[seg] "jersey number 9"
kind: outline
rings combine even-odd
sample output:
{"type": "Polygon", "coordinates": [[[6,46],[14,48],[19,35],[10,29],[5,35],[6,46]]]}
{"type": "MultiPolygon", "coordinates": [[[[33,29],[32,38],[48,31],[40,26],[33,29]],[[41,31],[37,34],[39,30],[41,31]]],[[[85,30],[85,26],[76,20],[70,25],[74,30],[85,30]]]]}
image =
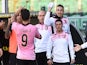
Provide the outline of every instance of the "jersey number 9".
{"type": "Polygon", "coordinates": [[[22,36],[22,46],[26,46],[27,44],[27,36],[28,35],[24,34],[22,36]]]}

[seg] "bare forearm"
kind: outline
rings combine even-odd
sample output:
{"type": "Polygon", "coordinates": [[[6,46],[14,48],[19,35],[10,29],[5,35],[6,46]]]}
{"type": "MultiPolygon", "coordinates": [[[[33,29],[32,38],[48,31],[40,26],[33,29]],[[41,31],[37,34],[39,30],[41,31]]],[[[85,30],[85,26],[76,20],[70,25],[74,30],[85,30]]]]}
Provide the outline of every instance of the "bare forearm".
{"type": "Polygon", "coordinates": [[[10,28],[11,24],[10,23],[7,27],[5,34],[5,37],[7,40],[10,36],[10,32],[11,34],[10,28]]]}

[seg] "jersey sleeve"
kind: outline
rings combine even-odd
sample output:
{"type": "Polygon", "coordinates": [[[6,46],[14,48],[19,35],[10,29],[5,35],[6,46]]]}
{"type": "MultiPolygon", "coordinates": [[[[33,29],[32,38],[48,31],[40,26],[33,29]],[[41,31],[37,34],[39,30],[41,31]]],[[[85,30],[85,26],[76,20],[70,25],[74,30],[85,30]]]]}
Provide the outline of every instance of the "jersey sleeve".
{"type": "Polygon", "coordinates": [[[68,34],[68,42],[69,48],[71,59],[75,59],[75,54],[73,41],[71,35],[72,34],[68,34]]]}
{"type": "Polygon", "coordinates": [[[48,26],[48,31],[49,29],[48,33],[49,31],[49,38],[52,34],[52,30],[51,26],[48,26]]]}
{"type": "Polygon", "coordinates": [[[68,28],[67,32],[70,34],[71,34],[70,27],[70,23],[68,17],[67,19],[67,23],[68,21],[67,26],[68,24],[68,28]]]}
{"type": "Polygon", "coordinates": [[[46,52],[47,59],[51,59],[52,55],[51,50],[52,52],[52,47],[53,41],[52,43],[51,37],[50,37],[47,44],[47,54],[46,52]]]}
{"type": "Polygon", "coordinates": [[[54,21],[53,18],[50,17],[50,12],[47,12],[44,19],[44,24],[47,25],[52,25],[53,21],[54,21]]]}
{"type": "Polygon", "coordinates": [[[82,44],[81,47],[83,49],[87,48],[87,42],[86,42],[82,44]]]}

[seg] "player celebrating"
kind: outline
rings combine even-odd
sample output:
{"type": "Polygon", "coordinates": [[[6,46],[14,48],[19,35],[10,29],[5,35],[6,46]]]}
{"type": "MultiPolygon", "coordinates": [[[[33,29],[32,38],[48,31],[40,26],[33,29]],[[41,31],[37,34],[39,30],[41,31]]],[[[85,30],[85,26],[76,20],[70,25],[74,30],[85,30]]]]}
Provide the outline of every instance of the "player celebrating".
{"type": "Polygon", "coordinates": [[[13,25],[16,26],[12,28],[15,32],[16,33],[17,43],[18,48],[17,53],[17,65],[36,65],[35,57],[34,46],[34,37],[36,37],[40,39],[41,37],[37,30],[37,28],[31,24],[30,23],[29,19],[30,15],[30,14],[29,10],[25,9],[22,9],[20,15],[21,13],[22,23],[23,24],[21,24],[14,22],[13,21],[13,25]]]}
{"type": "Polygon", "coordinates": [[[44,23],[44,24],[48,25],[52,25],[53,27],[54,33],[56,33],[55,22],[59,17],[62,21],[63,23],[63,30],[68,33],[70,33],[70,24],[68,20],[68,18],[63,17],[64,11],[64,6],[62,5],[57,5],[56,10],[56,15],[55,15],[52,17],[50,17],[52,6],[53,8],[53,3],[49,3],[48,8],[48,10],[45,16],[44,23]]]}

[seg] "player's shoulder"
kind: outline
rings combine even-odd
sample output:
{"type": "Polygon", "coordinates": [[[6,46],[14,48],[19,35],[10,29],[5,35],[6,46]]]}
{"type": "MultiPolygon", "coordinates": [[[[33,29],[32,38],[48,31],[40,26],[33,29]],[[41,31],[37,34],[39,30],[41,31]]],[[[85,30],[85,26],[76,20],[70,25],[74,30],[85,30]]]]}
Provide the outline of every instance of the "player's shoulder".
{"type": "Polygon", "coordinates": [[[64,17],[61,19],[68,20],[69,20],[68,17],[64,17]]]}
{"type": "Polygon", "coordinates": [[[29,26],[33,29],[37,29],[36,25],[34,25],[30,24],[29,26]]]}
{"type": "Polygon", "coordinates": [[[55,21],[57,19],[53,17],[50,17],[51,22],[52,21],[55,21]]]}
{"type": "Polygon", "coordinates": [[[67,17],[63,17],[62,20],[64,23],[69,23],[69,19],[67,17]]]}
{"type": "Polygon", "coordinates": [[[34,26],[39,26],[41,24],[37,24],[34,26]]]}
{"type": "Polygon", "coordinates": [[[20,24],[16,22],[12,22],[11,27],[13,28],[18,26],[20,24]]]}
{"type": "Polygon", "coordinates": [[[50,17],[50,21],[53,21],[57,18],[52,17],[50,17]]]}
{"type": "Polygon", "coordinates": [[[34,25],[38,28],[39,26],[40,28],[40,24],[39,24],[34,25]]]}
{"type": "Polygon", "coordinates": [[[16,22],[12,22],[12,25],[18,24],[16,22]]]}
{"type": "Polygon", "coordinates": [[[12,25],[20,25],[20,23],[16,22],[12,22],[12,25]]]}
{"type": "Polygon", "coordinates": [[[70,33],[64,32],[67,37],[71,35],[70,33]]]}

